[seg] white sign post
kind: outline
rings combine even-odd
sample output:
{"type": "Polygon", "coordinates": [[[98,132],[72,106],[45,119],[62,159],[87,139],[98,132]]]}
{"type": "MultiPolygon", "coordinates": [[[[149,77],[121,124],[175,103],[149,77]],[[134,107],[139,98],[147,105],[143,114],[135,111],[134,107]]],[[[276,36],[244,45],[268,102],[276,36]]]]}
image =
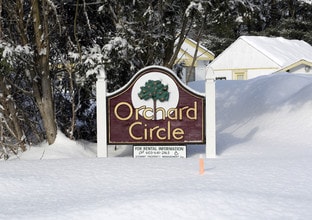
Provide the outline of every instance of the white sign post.
{"type": "Polygon", "coordinates": [[[106,74],[104,68],[105,67],[102,67],[99,72],[99,74],[97,78],[96,87],[96,92],[97,114],[97,157],[107,157],[108,152],[107,139],[107,120],[106,116],[107,112],[106,99],[106,74]]]}
{"type": "Polygon", "coordinates": [[[208,66],[207,70],[205,86],[206,94],[206,158],[215,158],[216,156],[216,120],[215,99],[215,78],[213,70],[209,67],[208,66]]]}

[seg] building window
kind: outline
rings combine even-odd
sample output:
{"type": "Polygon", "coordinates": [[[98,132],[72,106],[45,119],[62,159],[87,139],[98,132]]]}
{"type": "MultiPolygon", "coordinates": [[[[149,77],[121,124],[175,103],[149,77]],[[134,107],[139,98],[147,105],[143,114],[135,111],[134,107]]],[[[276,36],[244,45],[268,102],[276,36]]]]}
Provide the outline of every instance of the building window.
{"type": "Polygon", "coordinates": [[[233,80],[246,80],[247,78],[247,72],[245,71],[237,71],[233,73],[233,80]]]}

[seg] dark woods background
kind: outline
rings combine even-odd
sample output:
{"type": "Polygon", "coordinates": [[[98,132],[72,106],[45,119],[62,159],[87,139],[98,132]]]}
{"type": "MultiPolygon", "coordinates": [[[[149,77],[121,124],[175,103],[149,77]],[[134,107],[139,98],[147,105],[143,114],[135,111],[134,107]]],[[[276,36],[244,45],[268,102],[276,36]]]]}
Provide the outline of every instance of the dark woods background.
{"type": "Polygon", "coordinates": [[[301,39],[312,44],[312,5],[306,1],[282,0],[199,0],[195,1],[183,0],[156,0],[152,1],[138,0],[23,0],[0,0],[0,158],[7,158],[11,154],[26,150],[28,145],[40,143],[45,140],[50,144],[54,143],[58,129],[72,139],[83,139],[96,142],[96,122],[95,81],[99,69],[104,67],[107,73],[108,91],[112,92],[124,85],[140,68],[153,64],[162,65],[173,69],[178,50],[186,36],[200,42],[217,56],[241,35],[253,35],[280,36],[291,39],[301,39]]]}

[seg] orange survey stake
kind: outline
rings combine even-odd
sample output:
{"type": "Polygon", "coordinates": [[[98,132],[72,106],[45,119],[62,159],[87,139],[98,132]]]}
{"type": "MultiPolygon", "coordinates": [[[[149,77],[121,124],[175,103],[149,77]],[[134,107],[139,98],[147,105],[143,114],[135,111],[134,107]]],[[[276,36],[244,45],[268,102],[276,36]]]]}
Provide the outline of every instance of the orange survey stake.
{"type": "Polygon", "coordinates": [[[204,174],[204,160],[202,156],[203,155],[200,155],[199,162],[199,171],[200,175],[204,174]]]}

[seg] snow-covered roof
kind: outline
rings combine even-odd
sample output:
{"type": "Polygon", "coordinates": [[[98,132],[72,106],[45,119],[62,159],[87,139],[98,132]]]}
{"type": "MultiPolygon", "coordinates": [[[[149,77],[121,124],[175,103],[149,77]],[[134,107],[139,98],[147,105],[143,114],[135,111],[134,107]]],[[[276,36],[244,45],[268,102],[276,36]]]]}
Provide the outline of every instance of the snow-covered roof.
{"type": "MultiPolygon", "coordinates": [[[[184,61],[186,65],[191,64],[192,61],[195,53],[197,42],[189,38],[186,38],[183,43],[180,49],[177,59],[177,61],[184,61]]],[[[209,50],[200,44],[199,43],[199,48],[198,48],[196,60],[213,60],[215,55],[214,54],[214,53],[209,50]]]]}
{"type": "MultiPolygon", "coordinates": [[[[189,54],[193,56],[195,53],[196,46],[197,42],[189,38],[186,38],[184,42],[181,47],[181,48],[183,51],[187,51],[189,54]]],[[[199,50],[197,54],[197,57],[203,56],[207,58],[207,59],[211,59],[212,56],[214,56],[214,54],[213,52],[209,50],[205,47],[203,45],[199,44],[199,50]]]]}
{"type": "Polygon", "coordinates": [[[289,40],[282,37],[275,37],[253,36],[242,36],[238,38],[243,40],[262,53],[277,63],[280,67],[284,67],[299,61],[300,60],[305,60],[311,62],[312,60],[312,46],[306,42],[302,40],[289,40]]]}

